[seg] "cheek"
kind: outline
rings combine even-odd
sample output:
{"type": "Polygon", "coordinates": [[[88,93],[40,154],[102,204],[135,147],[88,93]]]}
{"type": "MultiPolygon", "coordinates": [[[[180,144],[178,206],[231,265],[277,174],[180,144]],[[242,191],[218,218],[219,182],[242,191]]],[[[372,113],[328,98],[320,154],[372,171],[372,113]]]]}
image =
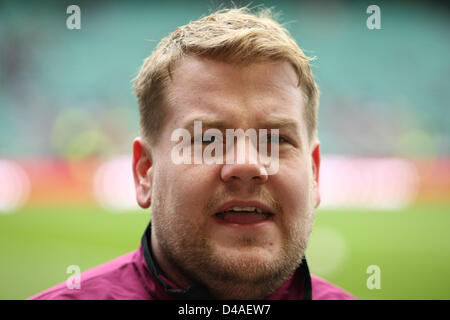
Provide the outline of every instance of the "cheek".
{"type": "Polygon", "coordinates": [[[154,188],[155,190],[166,206],[170,206],[170,213],[177,215],[178,220],[182,217],[191,218],[195,216],[197,218],[203,214],[205,204],[214,190],[214,177],[215,171],[213,166],[197,165],[177,165],[169,163],[170,157],[163,167],[155,168],[154,188]]]}
{"type": "Polygon", "coordinates": [[[304,215],[311,209],[312,185],[312,175],[307,169],[305,165],[299,165],[298,163],[288,166],[280,167],[279,174],[273,177],[275,190],[277,197],[281,204],[289,219],[293,219],[298,218],[299,215],[304,215]]]}

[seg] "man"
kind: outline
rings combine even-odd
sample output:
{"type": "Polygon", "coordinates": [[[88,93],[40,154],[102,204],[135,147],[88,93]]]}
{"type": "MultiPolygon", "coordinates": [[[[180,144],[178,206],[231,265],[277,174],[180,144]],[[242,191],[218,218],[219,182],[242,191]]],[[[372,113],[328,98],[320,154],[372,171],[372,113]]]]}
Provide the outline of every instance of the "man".
{"type": "Polygon", "coordinates": [[[81,274],[81,290],[70,290],[63,284],[33,297],[37,299],[352,299],[346,292],[310,274],[304,254],[313,224],[314,210],[320,203],[319,189],[320,145],[317,135],[317,113],[319,93],[311,72],[308,58],[283,28],[270,17],[270,12],[262,11],[255,15],[247,9],[231,9],[218,12],[179,28],[161,42],[142,67],[136,80],[135,89],[139,105],[141,135],[133,143],[133,170],[138,204],[145,209],[151,207],[152,218],[138,250],[81,274]],[[228,135],[231,130],[243,129],[247,134],[228,135]],[[258,132],[259,145],[247,133],[258,132]],[[270,159],[257,157],[264,152],[270,153],[270,159]],[[180,152],[184,153],[182,162],[176,159],[180,152]]]}

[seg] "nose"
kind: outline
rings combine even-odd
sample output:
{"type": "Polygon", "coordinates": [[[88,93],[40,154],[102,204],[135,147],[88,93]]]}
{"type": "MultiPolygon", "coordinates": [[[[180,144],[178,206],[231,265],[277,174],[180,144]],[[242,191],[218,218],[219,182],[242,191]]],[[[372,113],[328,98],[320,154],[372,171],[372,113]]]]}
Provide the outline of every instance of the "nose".
{"type": "Polygon", "coordinates": [[[236,152],[241,152],[239,147],[235,148],[234,157],[234,161],[229,161],[232,163],[226,163],[222,166],[221,173],[221,180],[225,182],[240,181],[245,183],[252,182],[258,184],[263,184],[267,182],[268,178],[268,173],[266,168],[258,160],[258,154],[254,146],[250,144],[245,145],[245,161],[238,161],[237,158],[239,157],[236,152]]]}
{"type": "Polygon", "coordinates": [[[221,171],[221,179],[225,182],[237,181],[248,182],[252,181],[258,184],[262,184],[266,183],[268,179],[268,175],[265,168],[257,164],[246,163],[244,164],[224,164],[221,171]]]}

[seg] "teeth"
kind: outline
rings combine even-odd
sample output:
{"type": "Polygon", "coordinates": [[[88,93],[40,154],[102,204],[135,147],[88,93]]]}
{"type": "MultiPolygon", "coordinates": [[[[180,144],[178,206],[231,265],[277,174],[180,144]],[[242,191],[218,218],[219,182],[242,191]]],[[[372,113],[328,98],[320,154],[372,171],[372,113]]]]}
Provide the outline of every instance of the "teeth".
{"type": "Polygon", "coordinates": [[[231,211],[242,212],[242,211],[247,212],[253,212],[262,213],[262,210],[256,207],[243,207],[233,206],[233,207],[227,210],[227,211],[231,211]]]}

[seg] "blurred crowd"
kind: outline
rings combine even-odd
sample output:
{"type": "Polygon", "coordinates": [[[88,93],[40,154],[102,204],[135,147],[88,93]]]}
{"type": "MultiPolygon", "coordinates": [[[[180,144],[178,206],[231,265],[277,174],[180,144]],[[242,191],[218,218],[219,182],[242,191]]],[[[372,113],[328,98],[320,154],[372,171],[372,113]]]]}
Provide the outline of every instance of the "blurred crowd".
{"type": "MultiPolygon", "coordinates": [[[[66,23],[68,2],[58,1],[17,3],[13,1],[1,1],[0,6],[0,158],[57,158],[80,160],[130,153],[132,138],[138,134],[138,115],[137,104],[132,91],[132,81],[145,57],[149,55],[160,39],[171,32],[175,27],[206,14],[214,5],[207,1],[193,1],[188,7],[185,3],[169,4],[139,1],[125,2],[104,1],[93,3],[86,1],[79,2],[81,13],[81,30],[67,30],[66,23]]],[[[366,26],[366,3],[328,1],[326,5],[311,2],[279,1],[275,4],[265,1],[264,5],[282,13],[279,18],[309,56],[315,56],[313,71],[321,91],[321,103],[319,113],[319,136],[324,154],[410,157],[415,158],[448,156],[450,152],[449,106],[450,93],[448,89],[450,40],[448,33],[450,22],[448,10],[420,2],[381,3],[381,30],[369,30],[366,26]]],[[[262,2],[253,2],[253,7],[262,2]]]]}

